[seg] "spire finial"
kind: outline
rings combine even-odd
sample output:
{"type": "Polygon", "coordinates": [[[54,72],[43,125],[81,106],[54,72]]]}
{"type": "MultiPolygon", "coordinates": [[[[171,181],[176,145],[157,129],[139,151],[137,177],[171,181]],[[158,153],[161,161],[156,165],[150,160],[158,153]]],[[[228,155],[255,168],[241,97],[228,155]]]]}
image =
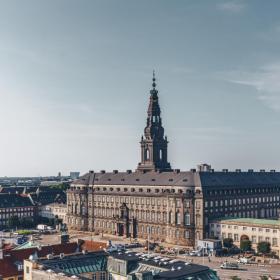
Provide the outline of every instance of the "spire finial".
{"type": "Polygon", "coordinates": [[[155,80],[156,82],[155,74],[155,70],[153,70],[153,79],[152,79],[153,81],[152,85],[155,90],[156,85],[155,80]]]}

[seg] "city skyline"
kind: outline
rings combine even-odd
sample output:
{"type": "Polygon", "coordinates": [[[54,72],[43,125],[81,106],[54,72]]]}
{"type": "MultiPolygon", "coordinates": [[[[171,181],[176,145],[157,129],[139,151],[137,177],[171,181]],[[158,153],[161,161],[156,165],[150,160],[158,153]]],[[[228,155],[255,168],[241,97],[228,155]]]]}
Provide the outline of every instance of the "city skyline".
{"type": "Polygon", "coordinates": [[[0,176],[23,176],[54,175],[60,171],[64,174],[77,170],[83,173],[89,170],[136,169],[140,156],[139,144],[146,122],[146,113],[152,80],[152,70],[156,71],[158,89],[164,129],[169,141],[169,160],[173,168],[188,170],[201,163],[210,163],[214,169],[280,169],[278,150],[280,102],[280,85],[278,79],[280,72],[279,34],[280,30],[278,11],[280,3],[271,1],[269,6],[260,1],[214,1],[208,2],[184,1],[143,1],[139,2],[123,1],[85,1],[81,2],[73,1],[48,2],[38,1],[2,1],[0,5],[0,34],[1,38],[0,55],[0,94],[3,103],[0,113],[0,127],[2,134],[0,141],[0,176]]]}

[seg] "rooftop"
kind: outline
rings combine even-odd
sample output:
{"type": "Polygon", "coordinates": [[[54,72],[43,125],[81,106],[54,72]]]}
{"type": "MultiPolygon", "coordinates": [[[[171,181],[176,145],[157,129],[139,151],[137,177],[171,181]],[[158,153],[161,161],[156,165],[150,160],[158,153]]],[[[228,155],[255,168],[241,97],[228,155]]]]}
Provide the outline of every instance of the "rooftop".
{"type": "Polygon", "coordinates": [[[127,272],[130,274],[147,272],[148,271],[152,272],[155,276],[154,279],[181,279],[185,276],[199,276],[203,279],[215,279],[212,271],[206,266],[199,265],[185,262],[181,260],[174,259],[170,259],[159,255],[155,255],[151,254],[149,257],[147,254],[142,254],[134,252],[124,253],[115,253],[111,254],[111,257],[118,259],[124,260],[128,262],[138,263],[137,267],[131,266],[133,270],[127,272]]]}
{"type": "Polygon", "coordinates": [[[224,222],[234,224],[246,224],[264,226],[264,225],[269,226],[276,226],[280,227],[280,220],[264,219],[245,218],[244,218],[223,218],[215,220],[217,221],[224,222]]]}
{"type": "Polygon", "coordinates": [[[181,171],[178,169],[162,172],[153,171],[147,172],[133,172],[129,170],[126,172],[120,172],[116,170],[112,172],[105,172],[104,170],[97,173],[92,171],[82,176],[77,180],[73,182],[73,185],[83,185],[87,186],[98,185],[139,185],[146,186],[144,185],[155,186],[183,186],[190,187],[201,184],[204,187],[231,187],[242,186],[246,187],[253,186],[275,186],[280,184],[280,172],[276,172],[273,170],[268,172],[260,171],[254,172],[253,170],[243,171],[239,170],[233,171],[223,170],[225,171],[216,171],[212,170],[208,171],[198,171],[194,169],[190,171],[181,171]]]}

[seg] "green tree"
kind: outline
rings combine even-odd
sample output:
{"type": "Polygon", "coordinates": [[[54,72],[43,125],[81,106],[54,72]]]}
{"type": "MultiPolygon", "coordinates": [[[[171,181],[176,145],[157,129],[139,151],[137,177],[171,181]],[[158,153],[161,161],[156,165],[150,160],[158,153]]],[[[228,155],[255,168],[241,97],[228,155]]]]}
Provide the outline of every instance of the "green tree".
{"type": "Polygon", "coordinates": [[[263,241],[261,242],[259,242],[257,246],[258,252],[263,254],[267,254],[271,252],[271,246],[269,242],[263,241]]]}
{"type": "Polygon", "coordinates": [[[268,280],[268,276],[264,275],[263,275],[259,277],[261,278],[259,279],[264,280],[268,280]]]}
{"type": "Polygon", "coordinates": [[[233,239],[231,238],[224,238],[223,241],[223,245],[224,247],[230,249],[228,248],[232,248],[233,244],[233,239]]]}
{"type": "Polygon", "coordinates": [[[229,279],[233,280],[240,280],[242,279],[237,276],[231,276],[232,277],[229,279]]]}
{"type": "Polygon", "coordinates": [[[243,251],[249,251],[251,250],[251,246],[252,244],[250,240],[241,240],[240,245],[240,249],[243,251]]]}

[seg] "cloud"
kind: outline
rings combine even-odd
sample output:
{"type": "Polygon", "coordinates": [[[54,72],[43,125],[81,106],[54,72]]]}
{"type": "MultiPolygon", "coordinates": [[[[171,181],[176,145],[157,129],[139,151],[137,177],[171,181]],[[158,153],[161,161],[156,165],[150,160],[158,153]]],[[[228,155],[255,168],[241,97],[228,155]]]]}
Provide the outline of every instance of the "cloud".
{"type": "Polygon", "coordinates": [[[253,72],[232,72],[228,74],[226,80],[233,83],[248,86],[253,88],[257,91],[258,97],[257,95],[258,100],[259,100],[272,109],[276,111],[280,111],[280,62],[276,62],[278,63],[269,64],[262,67],[253,72]]]}
{"type": "Polygon", "coordinates": [[[219,10],[233,13],[237,13],[242,12],[245,8],[245,4],[240,2],[234,1],[227,1],[229,2],[225,2],[217,4],[217,7],[219,10]]]}

